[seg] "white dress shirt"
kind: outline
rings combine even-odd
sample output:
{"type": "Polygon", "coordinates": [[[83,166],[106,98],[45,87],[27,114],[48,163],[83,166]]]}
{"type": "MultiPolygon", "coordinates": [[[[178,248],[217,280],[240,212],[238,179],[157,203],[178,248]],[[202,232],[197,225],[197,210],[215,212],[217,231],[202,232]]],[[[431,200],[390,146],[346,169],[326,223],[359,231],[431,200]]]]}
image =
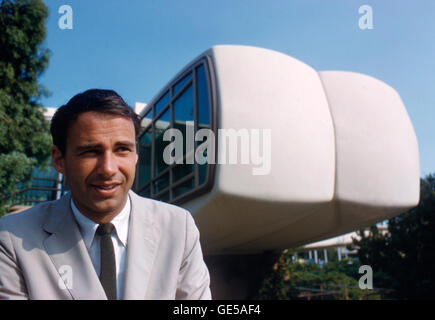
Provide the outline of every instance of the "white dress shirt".
{"type": "MultiPolygon", "coordinates": [[[[115,232],[113,232],[111,237],[113,243],[116,263],[117,299],[120,300],[124,291],[125,269],[127,245],[129,222],[131,203],[129,198],[125,206],[119,214],[113,218],[111,222],[115,228],[115,232]]],[[[98,276],[100,273],[100,236],[95,236],[95,234],[99,224],[91,220],[81,213],[75,205],[73,200],[71,197],[71,207],[78,225],[84,241],[97,274],[98,276]]]]}

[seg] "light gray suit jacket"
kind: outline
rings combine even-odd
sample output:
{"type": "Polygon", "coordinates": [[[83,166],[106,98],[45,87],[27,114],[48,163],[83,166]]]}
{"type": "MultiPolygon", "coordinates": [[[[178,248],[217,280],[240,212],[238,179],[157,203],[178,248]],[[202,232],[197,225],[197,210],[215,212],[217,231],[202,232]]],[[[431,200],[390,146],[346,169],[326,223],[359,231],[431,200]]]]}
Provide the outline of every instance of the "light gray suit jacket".
{"type": "MultiPolygon", "coordinates": [[[[93,265],[70,207],[70,194],[59,200],[43,203],[21,213],[13,214],[0,219],[0,299],[107,299],[93,265]]],[[[181,208],[161,202],[143,198],[130,191],[131,209],[126,262],[124,299],[211,299],[209,272],[204,262],[199,241],[199,233],[189,212],[181,208]]]]}

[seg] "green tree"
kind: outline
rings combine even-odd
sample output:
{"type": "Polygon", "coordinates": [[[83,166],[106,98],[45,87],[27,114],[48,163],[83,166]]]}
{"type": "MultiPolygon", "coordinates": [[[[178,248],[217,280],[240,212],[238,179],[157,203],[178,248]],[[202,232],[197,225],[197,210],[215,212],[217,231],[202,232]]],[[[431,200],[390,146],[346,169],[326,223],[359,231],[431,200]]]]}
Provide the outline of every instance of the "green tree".
{"type": "Polygon", "coordinates": [[[43,118],[43,108],[38,99],[49,93],[36,80],[47,67],[49,54],[48,50],[41,47],[46,35],[45,23],[48,15],[48,9],[41,0],[2,0],[0,4],[0,143],[0,215],[5,212],[4,204],[6,198],[16,191],[18,182],[25,182],[30,180],[32,168],[36,165],[46,165],[48,160],[51,141],[48,122],[43,118]]]}
{"type": "Polygon", "coordinates": [[[349,259],[345,259],[339,262],[328,262],[323,267],[311,262],[300,263],[292,260],[293,251],[285,250],[277,262],[268,276],[263,282],[262,286],[257,295],[257,299],[290,300],[307,299],[309,294],[316,294],[311,299],[338,299],[342,300],[347,299],[379,299],[380,295],[374,290],[367,291],[359,289],[358,280],[361,275],[358,272],[359,264],[349,259]]]}
{"type": "Polygon", "coordinates": [[[359,249],[359,258],[362,264],[369,264],[374,271],[373,276],[374,286],[392,287],[395,291],[392,297],[403,299],[435,299],[435,177],[432,173],[420,181],[420,201],[418,206],[388,221],[388,233],[382,235],[374,226],[366,236],[360,231],[361,240],[353,242],[359,249]]]}

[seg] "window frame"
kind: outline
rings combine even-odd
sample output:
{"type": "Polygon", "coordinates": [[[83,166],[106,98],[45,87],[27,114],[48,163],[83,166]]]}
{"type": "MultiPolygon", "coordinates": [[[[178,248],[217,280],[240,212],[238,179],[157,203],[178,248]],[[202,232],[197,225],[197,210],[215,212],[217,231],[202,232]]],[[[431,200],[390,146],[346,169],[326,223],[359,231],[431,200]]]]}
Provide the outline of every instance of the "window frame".
{"type": "MultiPolygon", "coordinates": [[[[186,67],[160,91],[158,95],[153,99],[145,109],[140,118],[141,124],[145,117],[151,115],[151,121],[147,126],[142,128],[137,140],[138,148],[138,155],[141,156],[141,148],[146,147],[141,145],[140,140],[146,132],[151,131],[151,146],[150,177],[149,181],[145,183],[141,183],[139,173],[140,158],[138,160],[136,170],[136,176],[134,184],[134,192],[140,194],[149,187],[149,193],[145,197],[164,201],[170,203],[179,205],[202,195],[210,191],[214,184],[216,167],[217,151],[215,149],[215,159],[214,163],[207,163],[206,176],[205,180],[203,184],[199,184],[199,164],[194,160],[193,171],[179,179],[173,184],[173,169],[181,164],[172,164],[157,174],[155,170],[155,153],[156,149],[155,142],[156,135],[155,124],[164,113],[169,109],[170,111],[170,128],[174,128],[175,121],[174,116],[174,103],[192,84],[193,90],[194,128],[195,135],[198,130],[198,110],[199,112],[198,99],[197,70],[202,64],[204,67],[208,91],[209,119],[210,128],[213,132],[215,137],[215,145],[217,150],[217,113],[216,83],[214,70],[211,57],[207,56],[203,56],[186,67]],[[174,198],[174,189],[193,178],[194,188],[174,198]],[[165,176],[169,171],[169,182],[168,186],[156,193],[154,185],[157,180],[165,176]],[[175,95],[173,94],[174,86],[191,72],[193,74],[188,81],[184,83],[175,95]],[[156,114],[156,105],[164,96],[169,91],[169,102],[160,108],[159,114],[156,114]]],[[[194,155],[200,142],[194,141],[194,155]]],[[[183,155],[183,164],[186,165],[185,161],[187,154],[183,155]]]]}

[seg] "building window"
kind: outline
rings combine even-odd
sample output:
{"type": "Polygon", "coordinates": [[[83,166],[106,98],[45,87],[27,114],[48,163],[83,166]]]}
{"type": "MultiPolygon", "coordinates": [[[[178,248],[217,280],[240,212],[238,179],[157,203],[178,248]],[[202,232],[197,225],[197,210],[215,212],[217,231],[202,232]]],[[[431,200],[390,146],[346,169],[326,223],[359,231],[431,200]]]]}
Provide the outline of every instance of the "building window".
{"type": "Polygon", "coordinates": [[[199,164],[195,161],[195,152],[202,141],[195,141],[194,136],[199,129],[210,129],[216,132],[215,92],[213,71],[210,58],[205,57],[185,69],[183,73],[169,84],[147,107],[141,119],[142,131],[140,135],[138,149],[139,157],[135,185],[135,191],[142,196],[152,198],[171,203],[181,204],[210,190],[213,184],[215,165],[211,163],[199,164]],[[183,134],[183,151],[182,160],[172,164],[166,163],[163,158],[165,148],[172,142],[164,140],[164,133],[170,129],[176,129],[183,134]]]}
{"type": "Polygon", "coordinates": [[[24,184],[21,182],[17,184],[18,191],[9,197],[4,199],[6,204],[10,207],[17,205],[33,206],[39,203],[58,199],[69,190],[68,189],[62,175],[57,172],[51,165],[46,168],[33,168],[31,184],[24,184]]]}

